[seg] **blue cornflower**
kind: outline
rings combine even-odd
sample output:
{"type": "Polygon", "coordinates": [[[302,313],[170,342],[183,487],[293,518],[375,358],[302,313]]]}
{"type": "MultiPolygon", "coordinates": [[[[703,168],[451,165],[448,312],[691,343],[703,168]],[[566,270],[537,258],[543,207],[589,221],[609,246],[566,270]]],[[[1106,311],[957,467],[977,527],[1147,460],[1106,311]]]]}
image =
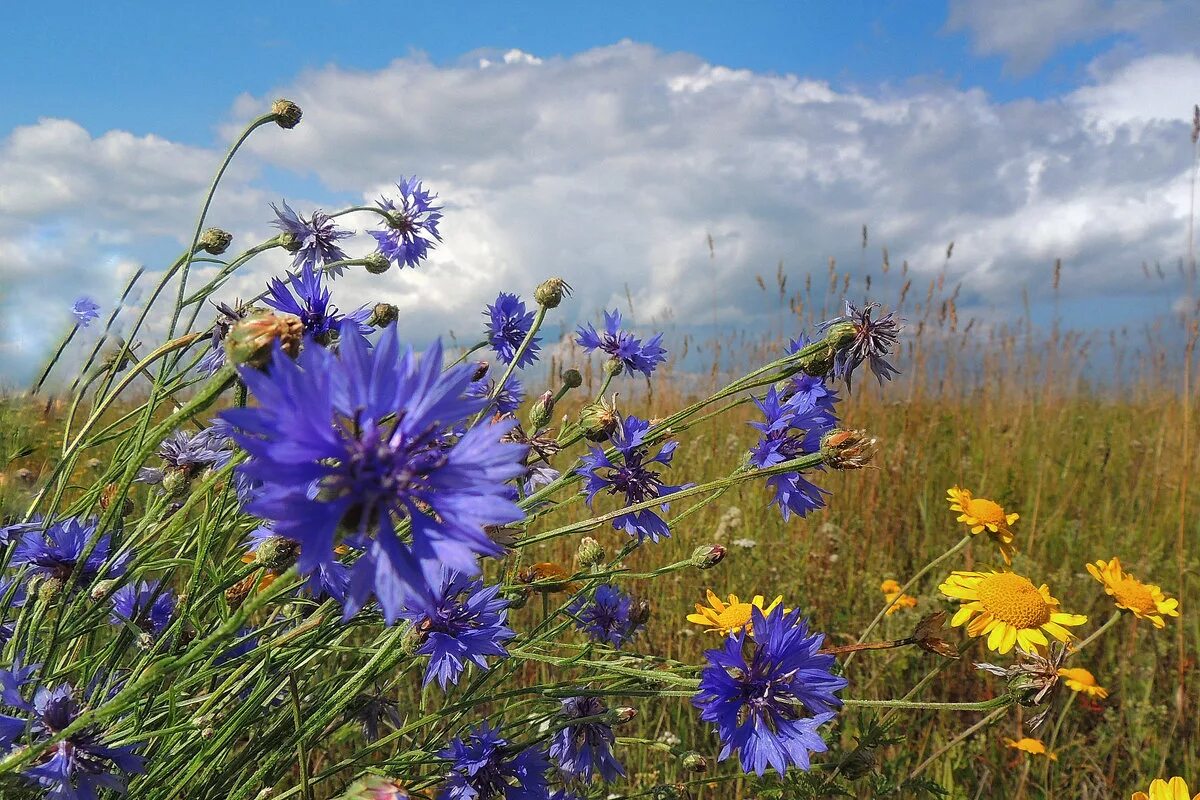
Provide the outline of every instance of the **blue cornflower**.
{"type": "Polygon", "coordinates": [[[515,422],[476,425],[457,439],[446,434],[480,411],[484,403],[463,396],[476,367],[468,364],[443,369],[440,341],[418,359],[411,348],[402,349],[395,326],[388,326],[373,350],[358,336],[343,336],[338,354],[321,347],[305,348],[294,362],[277,349],[268,371],[244,370],[241,376],[257,400],[257,407],[227,410],[222,415],[234,426],[234,439],[251,456],[241,469],[262,484],[246,511],[273,522],[274,532],[300,543],[298,570],[305,575],[334,560],[339,538],[363,552],[352,567],[346,602],[347,619],[375,595],[389,624],[395,621],[406,602],[434,597],[444,568],[471,576],[480,572],[477,556],[503,553],[483,528],[515,522],[524,514],[506,495],[506,481],[523,474],[525,447],[500,441],[515,422]]]}
{"type": "MultiPolygon", "coordinates": [[[[616,740],[611,725],[602,720],[594,720],[578,724],[568,724],[553,735],[549,751],[550,756],[562,771],[571,778],[591,779],[597,773],[605,781],[611,782],[625,775],[624,768],[611,751],[616,740]]],[[[561,714],[567,720],[604,715],[608,712],[607,706],[598,697],[572,697],[563,700],[561,714]]]]}
{"type": "Polygon", "coordinates": [[[633,638],[644,629],[645,617],[647,610],[642,603],[635,603],[633,598],[610,584],[604,584],[596,588],[592,598],[578,597],[570,603],[567,610],[576,618],[576,626],[594,641],[605,642],[617,648],[633,638]]]}
{"type": "MultiPolygon", "coordinates": [[[[518,410],[524,399],[522,383],[514,376],[510,376],[494,399],[494,411],[502,415],[513,413],[518,410]]],[[[487,399],[496,388],[496,380],[485,377],[471,383],[464,394],[469,398],[487,399]]]]}
{"type": "Polygon", "coordinates": [[[400,193],[399,204],[389,198],[381,198],[376,205],[387,215],[389,225],[384,231],[369,231],[377,242],[380,252],[389,260],[401,268],[408,266],[415,267],[441,239],[438,228],[442,215],[442,206],[433,204],[437,196],[424,189],[422,183],[414,176],[410,178],[402,177],[397,184],[400,193]]]}
{"type": "MultiPolygon", "coordinates": [[[[26,528],[13,548],[10,564],[16,567],[27,566],[26,578],[37,576],[65,582],[72,573],[91,540],[97,537],[98,519],[65,518],[49,525],[45,530],[26,528]]],[[[104,566],[111,554],[111,535],[100,535],[80,569],[76,588],[85,588],[101,577],[110,578],[121,575],[132,553],[126,553],[105,570],[104,566]]]]}
{"type": "MultiPolygon", "coordinates": [[[[315,210],[307,220],[297,214],[283,201],[283,211],[271,204],[277,218],[272,224],[283,232],[290,233],[294,238],[294,244],[287,249],[294,254],[292,267],[313,269],[348,258],[335,242],[352,235],[351,231],[337,228],[332,219],[321,210],[315,210]]],[[[344,267],[337,266],[328,271],[335,276],[341,276],[344,267]]]]}
{"type": "Polygon", "coordinates": [[[544,751],[529,748],[512,754],[507,740],[500,736],[499,730],[485,721],[469,731],[467,736],[457,738],[437,755],[453,762],[445,784],[438,796],[439,800],[549,800],[549,789],[545,774],[550,766],[544,751]]]}
{"type": "Polygon", "coordinates": [[[484,587],[481,580],[468,581],[461,576],[446,575],[439,596],[431,605],[407,609],[400,614],[412,623],[415,631],[424,639],[416,653],[431,657],[423,680],[426,686],[435,679],[444,691],[449,684],[457,684],[469,661],[484,671],[489,669],[487,657],[508,657],[503,643],[515,637],[515,632],[506,625],[508,602],[499,596],[499,585],[484,587]]]}
{"type": "MultiPolygon", "coordinates": [[[[524,302],[515,294],[501,292],[493,305],[487,306],[484,313],[487,318],[485,332],[488,343],[506,365],[512,363],[518,349],[531,329],[535,316],[535,312],[526,310],[524,302]]],[[[540,346],[540,338],[534,337],[517,363],[517,368],[523,368],[536,361],[540,346]]]]}
{"type": "MultiPolygon", "coordinates": [[[[600,447],[592,446],[591,452],[581,458],[582,466],[578,471],[585,479],[584,488],[590,508],[597,493],[607,489],[610,494],[624,493],[626,506],[654,498],[666,496],[678,491],[687,485],[672,486],[662,483],[658,471],[650,468],[653,463],[669,466],[678,443],[674,441],[666,443],[655,456],[648,458],[649,449],[644,442],[651,426],[649,422],[630,415],[622,417],[611,438],[613,445],[622,456],[622,462],[614,462],[600,447]]],[[[637,511],[620,515],[613,520],[614,527],[637,537],[639,542],[647,538],[656,542],[662,537],[670,537],[668,524],[649,507],[637,511]]],[[[660,507],[664,512],[669,504],[663,503],[660,507]]]]}
{"type": "Polygon", "coordinates": [[[116,625],[131,624],[157,639],[170,624],[175,611],[175,597],[169,588],[159,588],[159,582],[153,580],[135,585],[129,584],[122,587],[113,594],[112,601],[113,610],[112,621],[116,625]]]}
{"type": "Polygon", "coordinates": [[[834,377],[843,379],[850,391],[853,371],[866,360],[881,384],[899,372],[885,358],[896,349],[900,328],[900,322],[892,311],[876,320],[871,318],[872,310],[880,307],[877,303],[871,303],[860,309],[847,300],[844,315],[828,320],[819,326],[820,332],[825,333],[836,327],[847,326],[852,332],[836,349],[832,373],[834,377]]]}
{"type": "MultiPolygon", "coordinates": [[[[761,432],[760,439],[750,451],[749,464],[761,470],[820,450],[820,438],[834,426],[836,419],[827,411],[816,405],[812,395],[797,394],[784,401],[775,387],[771,387],[764,398],[755,400],[766,421],[748,423],[761,432]]],[[[811,511],[825,506],[822,494],[827,492],[809,481],[798,471],[769,476],[766,484],[776,492],[772,503],[777,504],[785,522],[793,512],[802,517],[811,511]]]]}
{"type": "MultiPolygon", "coordinates": [[[[835,390],[828,385],[824,378],[805,374],[801,372],[789,380],[781,398],[788,401],[795,396],[800,396],[825,413],[831,418],[831,426],[836,426],[837,422],[836,405],[841,399],[835,390]]],[[[798,353],[811,343],[806,335],[801,334],[797,339],[791,340],[788,349],[789,354],[798,353]]]]}
{"type": "Polygon", "coordinates": [[[628,372],[642,372],[648,379],[657,365],[665,361],[666,351],[661,345],[662,333],[655,335],[645,342],[628,332],[620,329],[622,320],[619,310],[605,313],[605,333],[598,333],[591,323],[577,329],[577,343],[589,352],[598,349],[621,361],[628,372]]]}
{"type": "Polygon", "coordinates": [[[76,300],[72,307],[72,313],[76,319],[79,327],[85,328],[89,326],[91,322],[99,317],[100,306],[90,297],[84,296],[76,300]]]}
{"type": "Polygon", "coordinates": [[[722,648],[705,651],[708,664],[702,671],[699,691],[691,703],[701,710],[701,719],[716,725],[723,748],[719,757],[722,761],[737,749],[743,771],[763,775],[769,765],[782,775],[790,765],[809,770],[811,753],[826,752],[827,746],[816,729],[833,718],[842,701],[834,694],[847,686],[846,679],[832,675],[834,656],[818,653],[825,635],[809,633],[807,621],[802,621],[798,610],[787,612],[779,606],[765,617],[760,609],[753,608],[752,635],[743,630],[726,638],[722,648]]]}
{"type": "Polygon", "coordinates": [[[305,334],[320,344],[328,344],[342,334],[350,333],[365,337],[373,330],[366,322],[372,310],[364,307],[345,315],[340,314],[335,306],[330,304],[330,290],[323,284],[320,272],[307,265],[297,274],[290,277],[286,283],[277,277],[268,282],[268,293],[264,300],[267,305],[279,311],[299,317],[303,324],[305,334]],[[344,325],[344,321],[352,324],[344,325]]]}
{"type": "Polygon", "coordinates": [[[228,439],[219,434],[214,434],[210,428],[193,433],[178,429],[171,433],[159,446],[158,455],[164,463],[162,468],[141,468],[137,476],[138,481],[150,484],[161,484],[169,473],[177,473],[183,480],[190,480],[207,468],[227,463],[232,454],[228,439]]]}
{"type": "Polygon", "coordinates": [[[216,302],[217,315],[209,339],[209,349],[197,364],[196,368],[204,375],[211,376],[225,364],[227,359],[224,341],[229,332],[235,324],[246,316],[244,309],[240,302],[236,302],[231,306],[221,302],[216,302]]]}

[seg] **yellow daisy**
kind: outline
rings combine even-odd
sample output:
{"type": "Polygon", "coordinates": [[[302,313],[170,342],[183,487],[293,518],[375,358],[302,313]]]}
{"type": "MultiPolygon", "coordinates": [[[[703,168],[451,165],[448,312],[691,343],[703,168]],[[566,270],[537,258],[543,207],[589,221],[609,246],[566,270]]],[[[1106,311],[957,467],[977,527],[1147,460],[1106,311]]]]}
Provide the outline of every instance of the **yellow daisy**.
{"type": "Polygon", "coordinates": [[[999,547],[1006,564],[1011,564],[1012,556],[1016,549],[1013,544],[1014,536],[1010,526],[1020,518],[1017,513],[1006,513],[1003,507],[991,500],[973,497],[970,491],[955,486],[946,491],[950,510],[960,512],[957,521],[963,522],[973,535],[986,531],[999,547]]]}
{"type": "Polygon", "coordinates": [[[1191,798],[1187,784],[1182,777],[1173,777],[1169,782],[1156,778],[1149,787],[1149,794],[1139,791],[1132,794],[1132,800],[1200,800],[1200,792],[1191,798]]]}
{"type": "Polygon", "coordinates": [[[1004,739],[1006,746],[1008,747],[1034,755],[1044,755],[1051,760],[1057,761],[1057,755],[1052,752],[1048,752],[1043,742],[1037,739],[1024,737],[1018,740],[1014,740],[1009,738],[1004,739]]]}
{"type": "Polygon", "coordinates": [[[967,633],[973,637],[987,636],[987,648],[1001,654],[1008,653],[1016,644],[1029,653],[1048,645],[1047,634],[1065,643],[1074,635],[1063,626],[1078,626],[1087,622],[1086,616],[1062,613],[1058,600],[1052,597],[1047,586],[1035,587],[1029,579],[1012,572],[973,572],[955,571],[939,588],[944,595],[964,602],[951,620],[951,627],[967,624],[967,633]]]}
{"type": "Polygon", "coordinates": [[[1100,686],[1091,672],[1082,668],[1060,668],[1057,673],[1072,691],[1084,693],[1090,698],[1105,699],[1109,693],[1104,687],[1100,686]]]}
{"type": "Polygon", "coordinates": [[[764,615],[768,614],[782,602],[782,596],[776,597],[769,605],[764,606],[765,598],[760,595],[754,596],[750,602],[743,602],[736,595],[730,594],[727,603],[722,601],[710,588],[707,592],[708,607],[696,603],[696,613],[687,615],[688,621],[707,627],[709,631],[724,634],[735,634],[744,628],[750,630],[752,626],[752,609],[757,607],[764,615]]]}
{"type": "Polygon", "coordinates": [[[886,614],[890,615],[904,608],[914,608],[917,604],[917,598],[901,593],[901,585],[893,579],[888,579],[881,582],[880,589],[884,595],[887,602],[892,604],[887,609],[886,614]]]}
{"type": "Polygon", "coordinates": [[[1162,629],[1166,625],[1162,615],[1179,617],[1179,603],[1177,599],[1166,597],[1160,587],[1156,585],[1143,583],[1133,576],[1124,572],[1118,558],[1114,557],[1109,561],[1098,560],[1087,565],[1088,572],[1104,585],[1106,593],[1115,598],[1117,607],[1132,612],[1136,617],[1150,620],[1157,628],[1162,629]]]}

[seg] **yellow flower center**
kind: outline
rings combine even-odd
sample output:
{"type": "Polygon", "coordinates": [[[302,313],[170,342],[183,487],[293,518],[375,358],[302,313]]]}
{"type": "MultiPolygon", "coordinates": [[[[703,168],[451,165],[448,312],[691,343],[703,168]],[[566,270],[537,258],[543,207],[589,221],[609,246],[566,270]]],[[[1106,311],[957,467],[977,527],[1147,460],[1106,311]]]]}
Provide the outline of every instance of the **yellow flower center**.
{"type": "Polygon", "coordinates": [[[752,605],[748,603],[740,603],[727,606],[724,611],[717,615],[716,619],[723,628],[731,630],[736,630],[744,627],[751,622],[752,616],[752,605]]]}
{"type": "Polygon", "coordinates": [[[1155,613],[1158,609],[1152,594],[1145,585],[1135,579],[1126,578],[1120,581],[1111,584],[1115,597],[1120,604],[1135,611],[1145,614],[1155,613]]]}
{"type": "Polygon", "coordinates": [[[1006,525],[1006,518],[1003,508],[995,502],[985,499],[972,499],[966,505],[965,510],[967,514],[984,523],[1000,526],[1006,525]]]}
{"type": "Polygon", "coordinates": [[[994,573],[981,580],[977,588],[978,601],[997,619],[1020,629],[1035,629],[1051,620],[1052,609],[1038,590],[1027,578],[1011,573],[994,573]]]}

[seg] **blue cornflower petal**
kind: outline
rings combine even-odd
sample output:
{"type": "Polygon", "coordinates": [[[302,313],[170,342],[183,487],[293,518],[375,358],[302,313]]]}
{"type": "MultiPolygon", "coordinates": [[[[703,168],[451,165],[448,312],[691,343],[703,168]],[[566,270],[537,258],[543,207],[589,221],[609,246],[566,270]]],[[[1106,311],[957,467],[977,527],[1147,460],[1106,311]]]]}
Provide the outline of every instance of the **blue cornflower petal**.
{"type": "Polygon", "coordinates": [[[129,584],[122,587],[113,594],[112,601],[113,610],[112,621],[115,625],[130,624],[157,638],[170,624],[175,611],[175,598],[172,592],[166,588],[160,589],[158,581],[147,581],[137,585],[129,584]]]}
{"type": "Polygon", "coordinates": [[[415,268],[441,240],[438,229],[442,216],[442,206],[434,204],[436,197],[423,187],[422,183],[414,176],[410,178],[403,178],[396,184],[399,191],[399,202],[383,197],[376,205],[389,216],[389,226],[381,231],[369,231],[370,235],[376,240],[380,253],[401,268],[408,266],[415,268]]]}
{"type": "Polygon", "coordinates": [[[641,632],[645,626],[636,613],[634,599],[611,584],[603,584],[596,589],[592,597],[577,597],[567,607],[568,612],[576,618],[576,626],[594,641],[607,643],[618,648],[641,632]]]}
{"type": "Polygon", "coordinates": [[[72,313],[76,319],[79,326],[85,328],[89,326],[91,322],[99,317],[100,306],[94,300],[89,297],[84,296],[76,300],[72,307],[72,313]]]}
{"type": "MultiPolygon", "coordinates": [[[[485,327],[485,335],[490,346],[505,364],[511,364],[518,349],[531,329],[535,316],[535,312],[527,310],[523,301],[515,294],[500,292],[494,304],[487,306],[484,313],[487,320],[485,327]]],[[[541,338],[534,337],[517,363],[517,368],[523,368],[537,361],[541,338]]]]}
{"type": "Polygon", "coordinates": [[[596,774],[605,781],[611,782],[625,775],[624,767],[611,751],[616,740],[610,723],[597,720],[579,724],[570,724],[569,720],[604,715],[609,708],[597,697],[572,697],[563,700],[561,714],[569,722],[553,735],[549,751],[550,757],[568,777],[589,780],[596,774]]]}
{"type": "Polygon", "coordinates": [[[551,767],[544,751],[528,748],[516,753],[512,752],[506,739],[501,736],[499,730],[485,721],[469,731],[466,737],[456,738],[437,755],[452,762],[443,788],[438,795],[439,800],[549,800],[549,790],[545,773],[551,767]]]}
{"type": "Polygon", "coordinates": [[[327,344],[341,335],[350,334],[365,338],[371,331],[371,327],[365,323],[371,313],[369,309],[363,308],[343,316],[330,302],[330,289],[323,284],[321,273],[311,266],[305,266],[299,273],[290,277],[286,283],[277,277],[268,282],[268,293],[264,298],[265,303],[276,310],[299,317],[304,327],[305,335],[311,337],[320,344],[327,344]]]}
{"type": "Polygon", "coordinates": [[[111,555],[111,538],[109,534],[98,535],[96,519],[63,518],[47,526],[44,531],[39,527],[25,525],[14,547],[10,561],[11,566],[26,567],[25,578],[31,578],[35,576],[65,581],[71,574],[91,541],[96,538],[95,545],[79,569],[77,589],[88,588],[96,579],[116,577],[123,573],[125,566],[133,553],[127,552],[105,568],[105,564],[111,555]]]}
{"type": "Polygon", "coordinates": [[[621,330],[621,316],[618,310],[605,311],[605,329],[603,333],[598,332],[591,323],[577,329],[576,342],[589,352],[599,349],[613,358],[620,360],[628,372],[640,372],[649,378],[656,367],[666,359],[666,350],[661,345],[662,333],[657,334],[644,342],[627,331],[621,330]]]}

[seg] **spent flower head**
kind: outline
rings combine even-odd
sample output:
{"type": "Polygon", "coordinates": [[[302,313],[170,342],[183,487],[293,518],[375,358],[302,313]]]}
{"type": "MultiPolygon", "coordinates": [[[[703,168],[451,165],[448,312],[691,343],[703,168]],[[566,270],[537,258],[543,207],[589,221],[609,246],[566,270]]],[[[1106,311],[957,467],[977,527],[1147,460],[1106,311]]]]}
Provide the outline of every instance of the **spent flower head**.
{"type": "Polygon", "coordinates": [[[881,384],[899,372],[887,360],[887,356],[894,352],[898,344],[900,324],[894,313],[890,312],[877,319],[872,318],[872,311],[880,307],[874,302],[860,308],[846,300],[844,314],[822,323],[819,329],[826,337],[826,341],[833,340],[834,356],[831,375],[845,381],[848,392],[851,388],[853,373],[865,360],[881,384]]]}

